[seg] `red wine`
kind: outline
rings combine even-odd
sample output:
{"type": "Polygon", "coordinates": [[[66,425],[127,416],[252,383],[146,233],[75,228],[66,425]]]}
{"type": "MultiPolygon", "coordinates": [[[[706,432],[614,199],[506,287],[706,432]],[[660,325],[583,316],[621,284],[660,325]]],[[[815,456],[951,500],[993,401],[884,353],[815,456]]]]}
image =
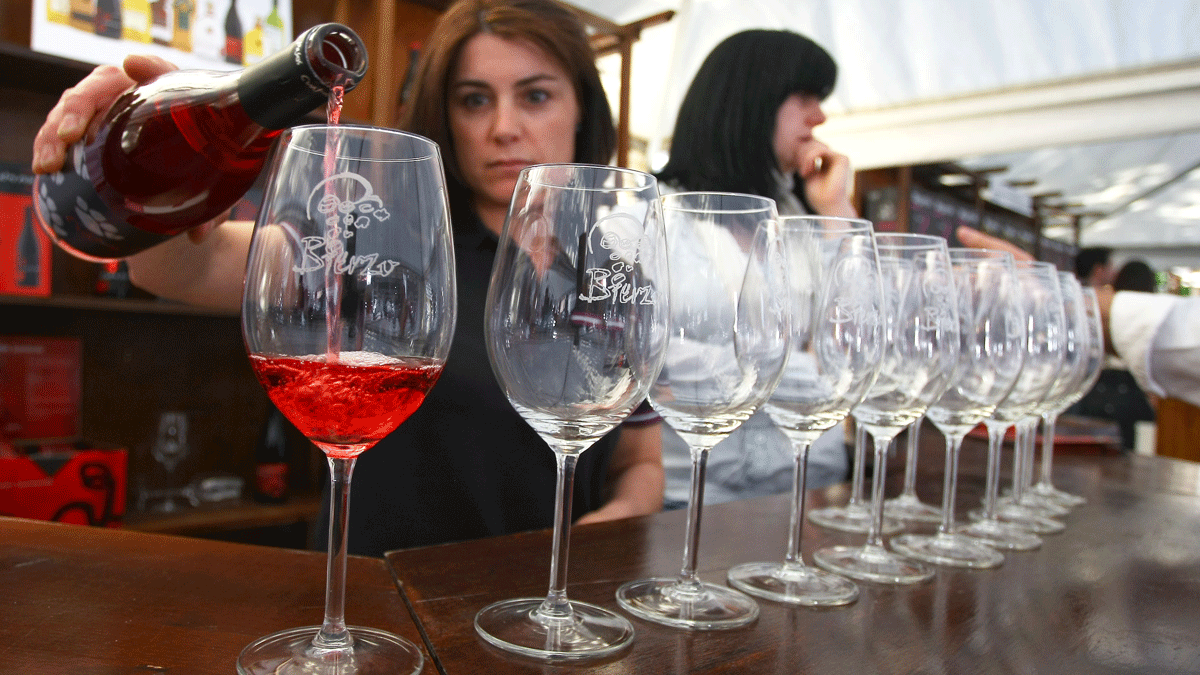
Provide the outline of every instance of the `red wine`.
{"type": "Polygon", "coordinates": [[[366,352],[343,352],[336,363],[328,363],[324,356],[293,357],[250,355],[252,367],[269,397],[291,422],[330,457],[350,458],[358,455],[394,430],[418,408],[442,372],[442,363],[429,359],[393,359],[366,352]]]}
{"type": "Polygon", "coordinates": [[[366,47],[352,30],[336,24],[322,24],[306,31],[288,48],[240,72],[173,71],[121,95],[105,115],[97,117],[84,140],[70,148],[64,171],[35,178],[34,196],[41,225],[59,246],[80,258],[97,261],[124,258],[223,214],[251,187],[261,171],[276,135],[328,100],[333,86],[354,87],[367,71],[366,47]]]}

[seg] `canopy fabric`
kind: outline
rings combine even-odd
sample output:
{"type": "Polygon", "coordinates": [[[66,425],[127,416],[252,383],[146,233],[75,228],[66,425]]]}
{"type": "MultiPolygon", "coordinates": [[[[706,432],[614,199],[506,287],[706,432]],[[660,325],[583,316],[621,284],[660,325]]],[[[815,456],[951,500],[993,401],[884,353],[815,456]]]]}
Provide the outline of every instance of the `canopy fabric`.
{"type": "MultiPolygon", "coordinates": [[[[647,141],[650,167],[660,166],[680,102],[702,60],[724,37],[748,28],[784,28],[808,35],[832,53],[839,64],[839,82],[825,106],[829,119],[817,136],[848,155],[857,169],[948,161],[975,168],[1005,166],[1010,169],[990,176],[999,191],[1009,180],[1036,181],[1026,194],[1062,192],[1061,200],[1079,211],[1100,214],[1083,218],[1083,245],[1200,246],[1200,18],[1200,3],[1191,0],[744,0],[568,0],[622,25],[670,8],[677,13],[671,22],[645,30],[633,50],[630,122],[632,136],[647,141]]],[[[617,56],[601,60],[606,85],[614,99],[619,88],[617,56]]],[[[1074,232],[1060,227],[1048,233],[1069,240],[1074,232]]]]}

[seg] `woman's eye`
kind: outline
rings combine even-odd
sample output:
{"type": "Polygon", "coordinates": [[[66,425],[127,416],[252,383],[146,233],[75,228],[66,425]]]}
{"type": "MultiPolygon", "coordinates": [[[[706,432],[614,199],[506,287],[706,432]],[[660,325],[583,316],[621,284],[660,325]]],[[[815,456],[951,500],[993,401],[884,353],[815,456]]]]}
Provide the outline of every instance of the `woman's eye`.
{"type": "Polygon", "coordinates": [[[542,103],[550,99],[550,93],[544,90],[538,89],[528,91],[525,96],[527,101],[531,103],[542,103]]]}
{"type": "Polygon", "coordinates": [[[461,104],[467,108],[478,108],[487,104],[488,98],[484,93],[474,92],[463,95],[461,99],[461,104]]]}

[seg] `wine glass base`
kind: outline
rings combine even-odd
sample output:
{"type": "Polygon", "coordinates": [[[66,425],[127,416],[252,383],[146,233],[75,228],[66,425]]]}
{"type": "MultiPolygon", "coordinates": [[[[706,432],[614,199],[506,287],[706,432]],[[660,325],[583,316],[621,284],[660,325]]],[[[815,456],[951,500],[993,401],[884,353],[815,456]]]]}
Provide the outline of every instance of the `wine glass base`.
{"type": "Polygon", "coordinates": [[[617,590],[616,597],[621,607],[638,617],[654,623],[695,630],[715,630],[736,628],[750,624],[759,616],[759,608],[753,599],[736,590],[708,583],[685,584],[677,579],[653,578],[626,583],[617,590]]]}
{"type": "Polygon", "coordinates": [[[419,648],[404,638],[377,629],[351,626],[347,628],[352,637],[352,645],[343,649],[321,649],[314,646],[313,640],[322,626],[308,626],[281,631],[261,638],[244,648],[237,660],[237,670],[240,675],[363,675],[403,674],[414,675],[422,670],[424,658],[419,648]]]}
{"type": "Polygon", "coordinates": [[[629,621],[613,612],[592,604],[570,600],[571,615],[563,617],[548,616],[541,611],[545,598],[520,598],[493,603],[478,612],[474,621],[476,632],[489,643],[502,650],[543,661],[574,661],[603,658],[620,652],[631,644],[635,629],[629,621]]]}
{"type": "MultiPolygon", "coordinates": [[[[828,507],[810,511],[807,516],[808,520],[818,526],[849,533],[864,534],[869,531],[872,515],[869,509],[864,506],[854,506],[848,505],[843,507],[828,507]]],[[[902,523],[885,515],[880,532],[881,535],[889,535],[902,531],[902,523]]]]}
{"type": "Polygon", "coordinates": [[[1016,505],[1035,515],[1045,518],[1059,518],[1067,516],[1071,510],[1067,507],[1053,502],[1048,499],[1036,496],[1029,492],[1025,492],[1018,501],[1014,500],[1011,494],[1002,497],[997,500],[998,509],[1016,505]]]}
{"type": "Polygon", "coordinates": [[[932,578],[934,572],[925,566],[893,554],[879,546],[836,546],[818,550],[814,556],[815,561],[824,569],[857,580],[889,584],[910,584],[919,583],[932,578]]]}
{"type": "Polygon", "coordinates": [[[1083,497],[1063,491],[1046,482],[1039,482],[1030,488],[1030,492],[1036,496],[1046,499],[1053,503],[1070,508],[1086,504],[1087,500],[1083,497]]]}
{"type": "Polygon", "coordinates": [[[993,568],[1002,565],[1005,556],[981,542],[959,534],[940,532],[934,535],[903,534],[890,540],[890,545],[894,550],[902,555],[932,564],[979,569],[993,568]]]}
{"type": "Polygon", "coordinates": [[[943,518],[941,509],[921,502],[915,495],[907,494],[902,494],[897,497],[885,500],[884,505],[884,512],[885,518],[939,524],[943,518]]]}
{"type": "MultiPolygon", "coordinates": [[[[1065,530],[1065,524],[1060,521],[1042,516],[1018,505],[1011,504],[997,508],[994,518],[1001,522],[1038,535],[1057,534],[1065,530]]],[[[982,520],[986,517],[982,509],[976,509],[968,512],[968,517],[973,520],[982,520]]]]}
{"type": "Polygon", "coordinates": [[[1031,532],[995,519],[981,519],[961,527],[956,532],[977,539],[994,548],[1007,550],[1022,551],[1028,551],[1040,548],[1043,543],[1041,537],[1031,532]]]}
{"type": "Polygon", "coordinates": [[[851,581],[841,576],[800,564],[758,562],[742,564],[730,569],[727,577],[730,584],[745,593],[777,602],[814,607],[845,605],[855,601],[859,594],[859,588],[851,581]]]}

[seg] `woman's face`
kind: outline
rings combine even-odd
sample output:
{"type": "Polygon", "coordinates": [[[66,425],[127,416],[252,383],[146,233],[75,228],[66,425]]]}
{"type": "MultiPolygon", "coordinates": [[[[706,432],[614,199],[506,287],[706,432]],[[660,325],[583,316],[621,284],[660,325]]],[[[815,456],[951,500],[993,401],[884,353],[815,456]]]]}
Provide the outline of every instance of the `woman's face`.
{"type": "Polygon", "coordinates": [[[519,172],[531,164],[573,162],[575,153],[575,136],[581,113],[572,79],[560,64],[529,42],[504,39],[491,34],[479,34],[469,39],[463,47],[450,80],[447,107],[456,160],[462,175],[476,202],[485,201],[508,208],[519,172]]]}
{"type": "Polygon", "coordinates": [[[773,141],[774,150],[779,170],[786,175],[797,170],[801,146],[813,140],[813,129],[826,121],[819,98],[811,94],[793,93],[784,102],[777,111],[773,141]]]}

